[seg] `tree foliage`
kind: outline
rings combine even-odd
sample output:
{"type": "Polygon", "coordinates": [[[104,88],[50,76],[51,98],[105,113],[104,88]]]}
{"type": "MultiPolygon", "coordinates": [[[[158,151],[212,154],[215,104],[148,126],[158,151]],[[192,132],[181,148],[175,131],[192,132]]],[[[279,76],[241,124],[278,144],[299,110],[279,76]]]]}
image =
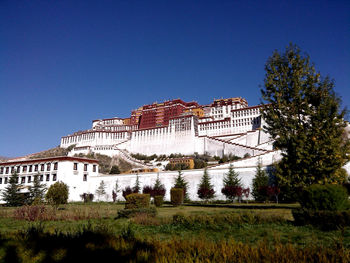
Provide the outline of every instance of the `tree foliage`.
{"type": "Polygon", "coordinates": [[[226,197],[228,199],[232,201],[237,197],[240,199],[243,193],[243,191],[241,181],[238,173],[234,171],[233,165],[229,165],[229,170],[225,177],[224,176],[223,182],[224,186],[221,191],[226,197]]]}
{"type": "Polygon", "coordinates": [[[29,203],[41,203],[43,202],[45,197],[45,193],[47,189],[46,184],[42,184],[40,181],[40,176],[41,175],[38,174],[34,175],[33,184],[33,185],[29,187],[29,203]]]}
{"type": "Polygon", "coordinates": [[[68,201],[69,192],[68,187],[65,183],[61,182],[57,182],[52,185],[49,188],[47,192],[45,197],[48,202],[49,203],[54,206],[57,206],[61,204],[66,204],[68,201]]]}
{"type": "Polygon", "coordinates": [[[140,188],[139,176],[137,175],[134,187],[132,189],[134,194],[135,193],[140,193],[141,187],[140,188]]]}
{"type": "Polygon", "coordinates": [[[188,193],[187,194],[188,183],[184,178],[182,172],[180,171],[178,171],[178,175],[175,180],[174,188],[182,188],[184,193],[183,195],[184,197],[184,201],[189,200],[188,193]]]}
{"type": "Polygon", "coordinates": [[[97,196],[100,198],[102,196],[106,195],[105,186],[105,184],[103,180],[101,180],[100,184],[96,191],[97,196]]]}
{"type": "Polygon", "coordinates": [[[163,196],[164,198],[166,191],[165,186],[162,184],[159,178],[159,174],[158,173],[157,178],[153,187],[153,191],[152,193],[153,197],[158,196],[163,196]]]}
{"type": "Polygon", "coordinates": [[[3,202],[4,201],[5,201],[7,206],[20,206],[25,204],[26,203],[26,199],[24,195],[20,193],[20,185],[18,182],[18,177],[17,172],[13,173],[9,179],[9,183],[6,187],[2,193],[3,202]]]}
{"type": "Polygon", "coordinates": [[[208,175],[207,169],[204,169],[204,171],[200,184],[199,184],[197,193],[199,198],[207,201],[208,200],[213,198],[215,194],[215,192],[213,188],[213,185],[211,185],[210,180],[209,173],[208,175]]]}
{"type": "Polygon", "coordinates": [[[264,87],[261,91],[264,102],[262,117],[266,123],[263,127],[271,136],[274,140],[274,147],[281,150],[283,158],[277,165],[276,175],[280,184],[292,187],[304,187],[316,183],[321,184],[342,182],[344,179],[338,171],[349,159],[350,146],[349,141],[342,138],[346,124],[343,120],[347,110],[340,110],[341,99],[334,92],[334,82],[327,77],[323,79],[311,63],[308,55],[303,55],[297,46],[290,44],[282,55],[276,50],[268,60],[265,67],[266,73],[264,83],[264,87]]]}
{"type": "Polygon", "coordinates": [[[258,201],[266,201],[268,197],[267,192],[267,188],[269,184],[269,178],[264,169],[262,169],[262,166],[260,162],[259,161],[257,165],[255,177],[253,178],[252,185],[252,194],[255,200],[258,201]]]}
{"type": "Polygon", "coordinates": [[[241,187],[241,181],[239,177],[239,175],[234,169],[232,165],[231,166],[230,164],[228,173],[226,175],[223,180],[224,186],[230,186],[241,187]]]}

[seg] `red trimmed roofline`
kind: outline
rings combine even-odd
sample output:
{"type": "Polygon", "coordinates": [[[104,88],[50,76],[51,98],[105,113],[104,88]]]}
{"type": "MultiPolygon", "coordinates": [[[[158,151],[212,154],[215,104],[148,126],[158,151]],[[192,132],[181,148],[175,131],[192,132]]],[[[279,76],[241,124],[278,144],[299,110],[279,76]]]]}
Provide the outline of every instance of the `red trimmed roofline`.
{"type": "Polygon", "coordinates": [[[62,156],[58,156],[56,157],[52,157],[33,159],[29,159],[18,161],[1,162],[0,165],[4,166],[11,165],[21,164],[30,163],[36,163],[54,161],[76,161],[83,162],[94,163],[98,164],[98,160],[94,159],[78,157],[62,156]]]}

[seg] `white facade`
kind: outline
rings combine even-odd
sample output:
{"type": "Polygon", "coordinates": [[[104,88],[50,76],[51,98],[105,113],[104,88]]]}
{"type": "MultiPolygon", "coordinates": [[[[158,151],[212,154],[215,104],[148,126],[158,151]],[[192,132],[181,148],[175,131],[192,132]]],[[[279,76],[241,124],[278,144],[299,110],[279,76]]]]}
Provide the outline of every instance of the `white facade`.
{"type": "Polygon", "coordinates": [[[63,156],[61,157],[55,157],[36,159],[32,159],[17,161],[11,161],[0,163],[0,191],[4,190],[8,184],[11,176],[15,171],[18,175],[20,185],[21,184],[23,193],[24,192],[28,191],[28,187],[33,184],[34,176],[39,174],[40,181],[48,187],[56,182],[61,181],[67,184],[70,190],[69,201],[76,201],[80,199],[79,192],[88,189],[88,183],[91,177],[95,177],[98,176],[98,160],[83,158],[63,156]]]}

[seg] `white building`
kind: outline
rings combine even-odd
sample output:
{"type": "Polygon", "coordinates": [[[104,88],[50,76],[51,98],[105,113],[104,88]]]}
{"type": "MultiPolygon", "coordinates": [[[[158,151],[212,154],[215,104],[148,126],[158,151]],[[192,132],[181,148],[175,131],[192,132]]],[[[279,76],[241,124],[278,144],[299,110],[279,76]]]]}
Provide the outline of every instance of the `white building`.
{"type": "Polygon", "coordinates": [[[91,177],[95,177],[99,175],[98,168],[98,161],[94,159],[81,158],[75,157],[62,156],[60,157],[51,157],[47,158],[9,161],[0,163],[0,191],[3,191],[9,182],[9,178],[15,171],[18,175],[18,181],[22,186],[22,191],[24,192],[28,191],[28,187],[33,184],[34,175],[39,175],[40,181],[48,187],[58,181],[66,183],[69,187],[70,192],[69,201],[79,200],[79,193],[82,193],[88,190],[88,183],[91,177]]]}

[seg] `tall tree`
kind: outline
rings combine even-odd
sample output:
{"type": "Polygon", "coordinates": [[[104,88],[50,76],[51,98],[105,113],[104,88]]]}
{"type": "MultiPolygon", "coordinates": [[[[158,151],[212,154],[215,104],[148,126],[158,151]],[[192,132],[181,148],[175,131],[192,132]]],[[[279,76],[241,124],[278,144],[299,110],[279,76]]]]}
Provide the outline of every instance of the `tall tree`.
{"type": "Polygon", "coordinates": [[[30,203],[41,203],[44,201],[45,193],[47,189],[46,184],[42,184],[40,181],[40,176],[41,175],[37,174],[35,175],[34,176],[33,185],[29,187],[29,193],[30,203]]]}
{"type": "Polygon", "coordinates": [[[183,176],[183,173],[180,171],[178,171],[178,175],[175,180],[174,188],[182,188],[184,192],[184,199],[185,201],[189,200],[187,189],[188,187],[188,183],[183,176]]]}
{"type": "Polygon", "coordinates": [[[7,206],[19,206],[24,205],[26,201],[24,195],[20,193],[20,186],[18,182],[18,176],[16,172],[14,172],[11,176],[9,180],[9,184],[6,187],[2,193],[2,197],[4,201],[5,201],[7,206]]]}
{"type": "Polygon", "coordinates": [[[96,193],[99,199],[102,195],[103,196],[106,195],[105,186],[105,184],[103,180],[101,180],[100,184],[96,191],[96,193]]]}
{"type": "Polygon", "coordinates": [[[224,186],[228,186],[241,187],[241,179],[239,178],[239,174],[235,171],[232,165],[231,166],[230,164],[228,173],[226,175],[223,180],[224,186]]]}
{"type": "Polygon", "coordinates": [[[206,168],[205,167],[204,171],[200,184],[199,184],[197,193],[199,198],[204,200],[207,201],[213,198],[215,194],[213,187],[210,182],[210,178],[206,168]]]}
{"type": "Polygon", "coordinates": [[[225,177],[224,176],[223,182],[224,186],[221,191],[226,197],[228,199],[232,201],[234,201],[235,197],[238,197],[239,200],[243,193],[243,191],[241,181],[238,173],[234,171],[233,165],[229,165],[229,170],[225,177]]]}
{"type": "Polygon", "coordinates": [[[153,187],[152,193],[153,197],[158,196],[163,196],[164,198],[166,191],[165,186],[162,184],[159,178],[159,172],[157,175],[157,178],[153,187]]]}
{"type": "Polygon", "coordinates": [[[132,189],[134,194],[135,193],[139,193],[141,189],[139,180],[139,176],[137,175],[134,187],[132,189]]]}
{"type": "Polygon", "coordinates": [[[342,182],[344,178],[339,171],[344,164],[349,161],[350,145],[348,140],[344,141],[342,137],[346,124],[344,120],[345,110],[340,108],[341,99],[334,92],[334,82],[327,77],[323,79],[311,63],[308,55],[303,55],[297,46],[290,44],[284,53],[274,52],[267,62],[265,67],[266,73],[264,83],[264,87],[261,91],[264,104],[262,116],[266,123],[263,127],[271,136],[274,140],[274,147],[281,150],[283,158],[277,165],[276,175],[280,184],[295,188],[303,187],[316,183],[321,184],[342,182]]]}
{"type": "Polygon", "coordinates": [[[252,181],[252,189],[253,187],[252,194],[253,196],[256,201],[266,201],[268,197],[267,190],[268,190],[269,182],[269,178],[264,169],[262,169],[262,165],[260,161],[259,161],[257,165],[255,176],[252,181]]]}

